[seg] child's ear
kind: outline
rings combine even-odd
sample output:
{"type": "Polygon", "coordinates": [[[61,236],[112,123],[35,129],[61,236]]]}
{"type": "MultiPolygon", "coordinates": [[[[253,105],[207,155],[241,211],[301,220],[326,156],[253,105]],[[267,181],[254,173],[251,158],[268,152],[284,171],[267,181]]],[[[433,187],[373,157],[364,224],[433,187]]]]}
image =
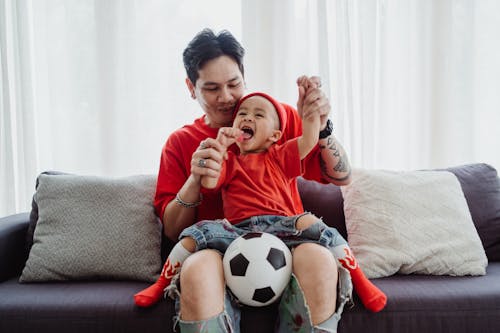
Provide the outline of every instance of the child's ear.
{"type": "Polygon", "coordinates": [[[272,136],[271,135],[270,140],[274,143],[275,143],[281,138],[282,134],[283,133],[279,130],[274,130],[272,136]]]}

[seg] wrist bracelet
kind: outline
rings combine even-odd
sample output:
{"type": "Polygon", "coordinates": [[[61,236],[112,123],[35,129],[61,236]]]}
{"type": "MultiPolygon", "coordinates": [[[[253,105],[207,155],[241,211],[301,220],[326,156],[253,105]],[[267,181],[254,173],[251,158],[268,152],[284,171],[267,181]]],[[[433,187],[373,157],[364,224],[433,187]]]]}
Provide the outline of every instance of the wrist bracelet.
{"type": "Polygon", "coordinates": [[[325,129],[321,130],[319,134],[319,139],[324,139],[328,137],[332,134],[333,130],[333,124],[331,120],[329,119],[328,118],[327,123],[325,129]]]}
{"type": "Polygon", "coordinates": [[[200,205],[203,199],[203,196],[201,192],[200,195],[200,196],[198,201],[194,202],[189,202],[183,201],[180,197],[178,192],[175,198],[175,202],[179,205],[185,208],[194,208],[200,205]]]}

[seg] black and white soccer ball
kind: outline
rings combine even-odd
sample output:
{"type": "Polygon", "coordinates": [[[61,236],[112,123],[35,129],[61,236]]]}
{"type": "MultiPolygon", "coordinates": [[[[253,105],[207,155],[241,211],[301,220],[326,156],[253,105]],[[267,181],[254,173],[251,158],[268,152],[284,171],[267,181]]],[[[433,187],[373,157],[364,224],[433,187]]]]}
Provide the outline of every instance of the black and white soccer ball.
{"type": "Polygon", "coordinates": [[[232,292],[238,299],[241,303],[252,306],[264,306],[272,303],[280,296],[290,280],[292,269],[292,258],[290,250],[287,247],[280,239],[270,234],[266,233],[255,232],[241,236],[233,241],[226,250],[223,260],[224,273],[227,285],[232,292]]]}

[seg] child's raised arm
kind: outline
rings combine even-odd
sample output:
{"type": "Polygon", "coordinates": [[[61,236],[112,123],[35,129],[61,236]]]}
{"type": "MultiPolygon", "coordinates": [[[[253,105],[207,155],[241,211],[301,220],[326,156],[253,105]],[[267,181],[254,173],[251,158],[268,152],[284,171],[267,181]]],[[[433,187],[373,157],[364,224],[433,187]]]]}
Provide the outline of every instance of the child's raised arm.
{"type": "Polygon", "coordinates": [[[302,123],[303,131],[302,136],[298,138],[298,143],[300,158],[304,159],[315,146],[319,139],[318,135],[320,128],[320,115],[315,108],[315,102],[319,95],[317,84],[306,77],[302,77],[298,79],[299,91],[299,101],[301,101],[301,109],[299,113],[302,117],[302,123]]]}

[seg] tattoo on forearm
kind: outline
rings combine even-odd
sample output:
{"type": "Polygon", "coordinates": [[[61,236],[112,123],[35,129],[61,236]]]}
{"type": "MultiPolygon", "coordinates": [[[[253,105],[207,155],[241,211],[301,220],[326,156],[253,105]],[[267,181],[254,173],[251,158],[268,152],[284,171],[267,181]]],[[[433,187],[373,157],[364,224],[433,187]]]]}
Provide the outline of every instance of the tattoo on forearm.
{"type": "Polygon", "coordinates": [[[346,172],[350,171],[348,159],[343,156],[340,156],[337,164],[334,168],[335,171],[340,172],[346,172]]]}
{"type": "Polygon", "coordinates": [[[351,172],[349,162],[346,156],[343,153],[342,155],[335,141],[332,137],[329,137],[327,141],[326,145],[320,145],[320,150],[326,149],[338,160],[336,165],[332,169],[337,173],[347,173],[347,175],[343,177],[335,177],[331,175],[328,169],[328,165],[321,156],[320,163],[321,169],[324,175],[330,179],[333,180],[341,181],[345,180],[349,177],[351,172]]]}

